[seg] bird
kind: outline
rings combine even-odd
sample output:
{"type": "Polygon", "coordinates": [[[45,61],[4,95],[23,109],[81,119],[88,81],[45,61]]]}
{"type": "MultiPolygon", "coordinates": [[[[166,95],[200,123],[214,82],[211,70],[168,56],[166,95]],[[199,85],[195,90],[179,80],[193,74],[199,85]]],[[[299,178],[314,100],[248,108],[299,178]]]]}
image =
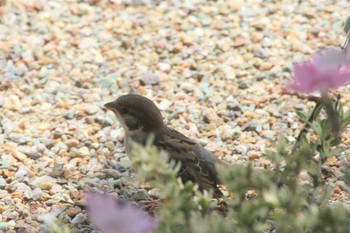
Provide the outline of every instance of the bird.
{"type": "Polygon", "coordinates": [[[229,165],[215,156],[201,145],[195,141],[187,137],[181,133],[165,124],[160,111],[153,101],[143,96],[138,94],[127,94],[119,97],[115,100],[105,104],[104,107],[113,112],[124,130],[125,137],[124,141],[127,155],[130,157],[130,140],[145,146],[150,135],[154,136],[153,144],[158,150],[162,150],[168,153],[170,160],[174,160],[176,163],[180,163],[180,168],[178,174],[184,184],[189,181],[198,184],[200,191],[209,190],[213,190],[214,197],[220,197],[223,195],[217,185],[222,184],[217,172],[216,167],[219,163],[227,167],[229,165]]]}

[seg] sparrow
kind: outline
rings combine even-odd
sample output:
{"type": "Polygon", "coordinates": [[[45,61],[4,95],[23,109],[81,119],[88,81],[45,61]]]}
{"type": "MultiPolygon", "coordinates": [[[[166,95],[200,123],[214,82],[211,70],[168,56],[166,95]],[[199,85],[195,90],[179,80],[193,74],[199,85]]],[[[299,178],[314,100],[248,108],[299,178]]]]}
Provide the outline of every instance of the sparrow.
{"type": "Polygon", "coordinates": [[[107,103],[103,106],[114,112],[117,118],[124,130],[125,136],[125,146],[127,155],[130,157],[130,140],[140,144],[145,145],[150,135],[154,136],[153,144],[158,150],[162,150],[168,153],[170,159],[180,163],[180,168],[178,175],[184,182],[191,181],[199,185],[199,190],[214,190],[214,197],[221,197],[222,193],[217,186],[221,182],[217,175],[216,164],[222,164],[227,167],[229,165],[215,156],[198,143],[164,124],[162,116],[160,111],[154,103],[149,99],[143,96],[136,94],[127,94],[121,96],[115,100],[107,103]]]}

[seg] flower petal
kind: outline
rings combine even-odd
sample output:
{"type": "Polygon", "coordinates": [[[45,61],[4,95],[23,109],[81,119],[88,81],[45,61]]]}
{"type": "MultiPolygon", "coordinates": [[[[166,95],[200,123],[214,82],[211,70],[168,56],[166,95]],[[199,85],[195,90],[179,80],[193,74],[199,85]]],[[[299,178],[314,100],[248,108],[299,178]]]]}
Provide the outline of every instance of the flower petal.
{"type": "Polygon", "coordinates": [[[90,220],[94,224],[96,228],[105,233],[144,233],[152,231],[156,229],[157,225],[157,221],[153,217],[149,215],[145,212],[129,202],[118,199],[110,195],[104,194],[88,193],[86,198],[87,202],[88,211],[90,220]]]}

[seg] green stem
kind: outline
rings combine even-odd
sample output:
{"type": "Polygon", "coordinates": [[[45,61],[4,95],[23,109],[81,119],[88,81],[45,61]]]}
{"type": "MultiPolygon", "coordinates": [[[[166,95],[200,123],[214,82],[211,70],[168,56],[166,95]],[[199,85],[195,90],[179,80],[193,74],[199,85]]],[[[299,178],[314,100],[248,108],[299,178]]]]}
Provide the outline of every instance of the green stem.
{"type": "Polygon", "coordinates": [[[320,112],[320,108],[322,108],[322,102],[318,99],[317,101],[316,99],[316,104],[312,112],[307,121],[304,125],[303,128],[300,132],[297,138],[296,142],[293,147],[292,152],[292,153],[295,152],[296,149],[299,148],[301,140],[303,136],[304,135],[305,135],[310,127],[312,122],[317,118],[320,112]]]}
{"type": "Polygon", "coordinates": [[[322,104],[324,105],[326,113],[328,117],[329,122],[333,133],[334,133],[337,135],[339,135],[341,131],[341,124],[339,119],[339,115],[335,108],[334,107],[331,100],[328,96],[326,92],[323,92],[321,98],[322,104]]]}

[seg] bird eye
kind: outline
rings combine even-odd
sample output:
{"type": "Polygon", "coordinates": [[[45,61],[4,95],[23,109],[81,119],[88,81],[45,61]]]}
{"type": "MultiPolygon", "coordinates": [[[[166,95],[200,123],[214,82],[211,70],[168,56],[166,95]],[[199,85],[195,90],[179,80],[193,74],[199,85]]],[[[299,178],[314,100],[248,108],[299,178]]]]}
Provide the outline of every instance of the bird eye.
{"type": "Polygon", "coordinates": [[[126,124],[129,130],[135,130],[139,128],[140,128],[140,124],[136,121],[129,121],[127,122],[126,123],[126,124]]]}

